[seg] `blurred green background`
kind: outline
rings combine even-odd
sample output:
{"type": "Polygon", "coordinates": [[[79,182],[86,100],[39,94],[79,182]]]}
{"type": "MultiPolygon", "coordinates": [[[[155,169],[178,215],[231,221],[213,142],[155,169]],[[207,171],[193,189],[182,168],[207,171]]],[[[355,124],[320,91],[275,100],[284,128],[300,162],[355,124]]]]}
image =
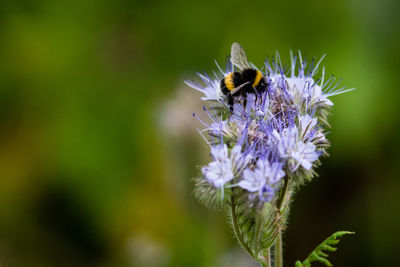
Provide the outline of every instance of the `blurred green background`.
{"type": "Polygon", "coordinates": [[[344,79],[342,85],[358,88],[353,92],[335,97],[329,137],[332,142],[330,156],[317,171],[321,175],[297,194],[285,237],[285,257],[287,266],[293,266],[296,259],[303,259],[321,241],[336,230],[353,230],[357,235],[344,238],[338,251],[330,257],[337,266],[397,266],[400,231],[400,156],[399,131],[400,37],[399,0],[280,1],[143,1],[73,1],[27,0],[2,2],[0,10],[0,266],[255,266],[237,247],[224,215],[206,210],[192,195],[193,184],[189,179],[199,174],[199,166],[209,161],[207,148],[195,130],[198,126],[191,113],[200,109],[199,95],[183,84],[183,79],[192,79],[196,71],[211,71],[215,69],[214,60],[223,63],[233,41],[241,42],[254,64],[261,65],[266,56],[279,50],[285,62],[289,62],[289,49],[300,49],[307,58],[327,54],[324,64],[328,73],[344,79]]]}

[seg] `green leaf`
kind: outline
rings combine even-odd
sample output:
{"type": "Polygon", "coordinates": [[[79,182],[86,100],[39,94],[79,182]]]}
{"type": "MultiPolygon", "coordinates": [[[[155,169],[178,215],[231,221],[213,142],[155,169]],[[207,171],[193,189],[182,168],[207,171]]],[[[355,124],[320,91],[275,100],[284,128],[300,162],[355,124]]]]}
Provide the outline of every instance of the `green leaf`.
{"type": "Polygon", "coordinates": [[[309,255],[303,262],[299,261],[295,262],[295,267],[309,267],[311,266],[311,262],[315,261],[319,261],[327,266],[332,266],[332,265],[327,258],[328,254],[324,252],[332,252],[336,251],[337,248],[333,247],[338,244],[342,236],[350,234],[354,234],[354,232],[343,231],[339,231],[335,233],[334,233],[313,250],[309,255]]]}

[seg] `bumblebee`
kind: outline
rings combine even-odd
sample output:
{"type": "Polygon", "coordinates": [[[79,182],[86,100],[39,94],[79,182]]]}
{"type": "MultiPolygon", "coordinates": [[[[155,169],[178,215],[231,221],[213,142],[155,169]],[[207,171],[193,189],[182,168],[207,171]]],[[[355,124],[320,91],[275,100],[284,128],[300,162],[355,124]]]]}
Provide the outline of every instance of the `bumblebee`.
{"type": "Polygon", "coordinates": [[[231,56],[230,60],[233,65],[239,68],[240,72],[232,72],[228,74],[221,80],[220,84],[220,88],[223,94],[227,96],[229,106],[231,111],[233,111],[234,98],[241,95],[243,99],[243,104],[246,108],[247,100],[247,94],[251,93],[255,94],[257,100],[257,93],[261,93],[265,91],[268,85],[265,78],[260,71],[252,68],[248,62],[246,55],[242,47],[237,43],[233,43],[231,50],[231,56]]]}

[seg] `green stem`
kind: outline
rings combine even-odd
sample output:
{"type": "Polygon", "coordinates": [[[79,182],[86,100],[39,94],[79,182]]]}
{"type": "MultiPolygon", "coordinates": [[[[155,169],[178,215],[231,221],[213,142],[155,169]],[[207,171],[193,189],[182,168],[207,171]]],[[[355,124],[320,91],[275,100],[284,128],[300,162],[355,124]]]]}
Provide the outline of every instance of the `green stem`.
{"type": "Polygon", "coordinates": [[[278,201],[277,206],[278,211],[281,212],[281,210],[284,200],[285,199],[288,188],[289,183],[289,179],[286,175],[284,179],[284,184],[281,195],[278,201]]]}
{"type": "MultiPolygon", "coordinates": [[[[270,248],[268,248],[262,251],[262,255],[258,255],[258,260],[262,267],[271,267],[270,252],[270,248]]],[[[264,218],[262,218],[258,217],[256,221],[256,231],[255,236],[256,238],[255,243],[258,244],[257,251],[260,247],[259,246],[261,234],[262,234],[262,230],[265,224],[265,222],[264,218]]]]}
{"type": "MultiPolygon", "coordinates": [[[[283,258],[282,239],[282,232],[280,229],[279,231],[275,245],[274,264],[275,267],[283,267],[283,258]]],[[[281,209],[288,190],[289,180],[290,179],[286,176],[284,180],[284,184],[281,195],[277,203],[277,208],[279,213],[281,213],[281,209]]]]}
{"type": "Polygon", "coordinates": [[[241,245],[253,258],[257,260],[253,253],[246,243],[244,241],[239,229],[237,222],[237,217],[235,209],[235,200],[233,194],[231,196],[231,209],[232,223],[234,232],[237,239],[241,245]]]}
{"type": "Polygon", "coordinates": [[[283,265],[283,258],[282,241],[282,233],[280,230],[275,244],[275,249],[274,262],[275,267],[282,267],[283,265]]]}
{"type": "Polygon", "coordinates": [[[271,267],[270,254],[270,248],[266,249],[263,256],[264,256],[264,260],[260,262],[262,267],[271,267]]]}

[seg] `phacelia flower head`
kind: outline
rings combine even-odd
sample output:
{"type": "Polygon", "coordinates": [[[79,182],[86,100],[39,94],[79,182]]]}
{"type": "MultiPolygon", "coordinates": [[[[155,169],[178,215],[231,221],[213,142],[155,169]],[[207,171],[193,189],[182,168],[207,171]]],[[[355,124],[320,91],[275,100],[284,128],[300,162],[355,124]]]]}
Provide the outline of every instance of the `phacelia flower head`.
{"type": "Polygon", "coordinates": [[[228,206],[233,228],[240,243],[256,259],[261,262],[266,259],[259,258],[265,249],[271,247],[278,233],[284,228],[293,191],[316,175],[315,168],[320,165],[321,155],[327,155],[326,150],[330,144],[324,131],[329,125],[327,119],[333,104],[331,97],[352,89],[336,89],[335,78],[325,79],[325,68],[319,76],[319,67],[323,57],[316,64],[313,59],[309,64],[301,58],[300,51],[296,57],[291,54],[291,63],[288,69],[283,67],[279,54],[259,68],[247,61],[246,54],[238,43],[232,45],[231,57],[223,71],[217,64],[218,71],[213,79],[206,74],[198,74],[204,85],[194,82],[185,82],[190,86],[204,95],[200,98],[205,102],[203,110],[209,116],[209,121],[201,121],[204,127],[200,133],[210,147],[212,161],[201,169],[203,175],[196,180],[195,194],[204,204],[220,208],[224,205],[228,206]]]}
{"type": "Polygon", "coordinates": [[[203,178],[212,187],[231,192],[247,194],[250,202],[256,196],[265,203],[278,198],[277,193],[283,185],[282,180],[293,180],[294,184],[305,179],[294,179],[305,174],[312,176],[321,156],[330,145],[323,128],[328,127],[327,120],[328,112],[333,105],[329,97],[349,90],[336,89],[333,76],[326,81],[324,67],[321,76],[317,77],[320,64],[322,59],[315,64],[313,59],[309,65],[302,59],[300,52],[297,57],[291,54],[292,61],[289,69],[284,69],[278,53],[272,61],[267,60],[261,71],[255,66],[248,62],[244,52],[238,44],[233,44],[232,55],[225,71],[217,64],[218,73],[214,73],[215,79],[205,74],[199,74],[204,85],[194,82],[186,82],[189,86],[203,93],[202,99],[208,103],[203,107],[211,121],[207,122],[201,121],[205,128],[201,131],[211,148],[212,162],[202,168],[203,178]]]}

